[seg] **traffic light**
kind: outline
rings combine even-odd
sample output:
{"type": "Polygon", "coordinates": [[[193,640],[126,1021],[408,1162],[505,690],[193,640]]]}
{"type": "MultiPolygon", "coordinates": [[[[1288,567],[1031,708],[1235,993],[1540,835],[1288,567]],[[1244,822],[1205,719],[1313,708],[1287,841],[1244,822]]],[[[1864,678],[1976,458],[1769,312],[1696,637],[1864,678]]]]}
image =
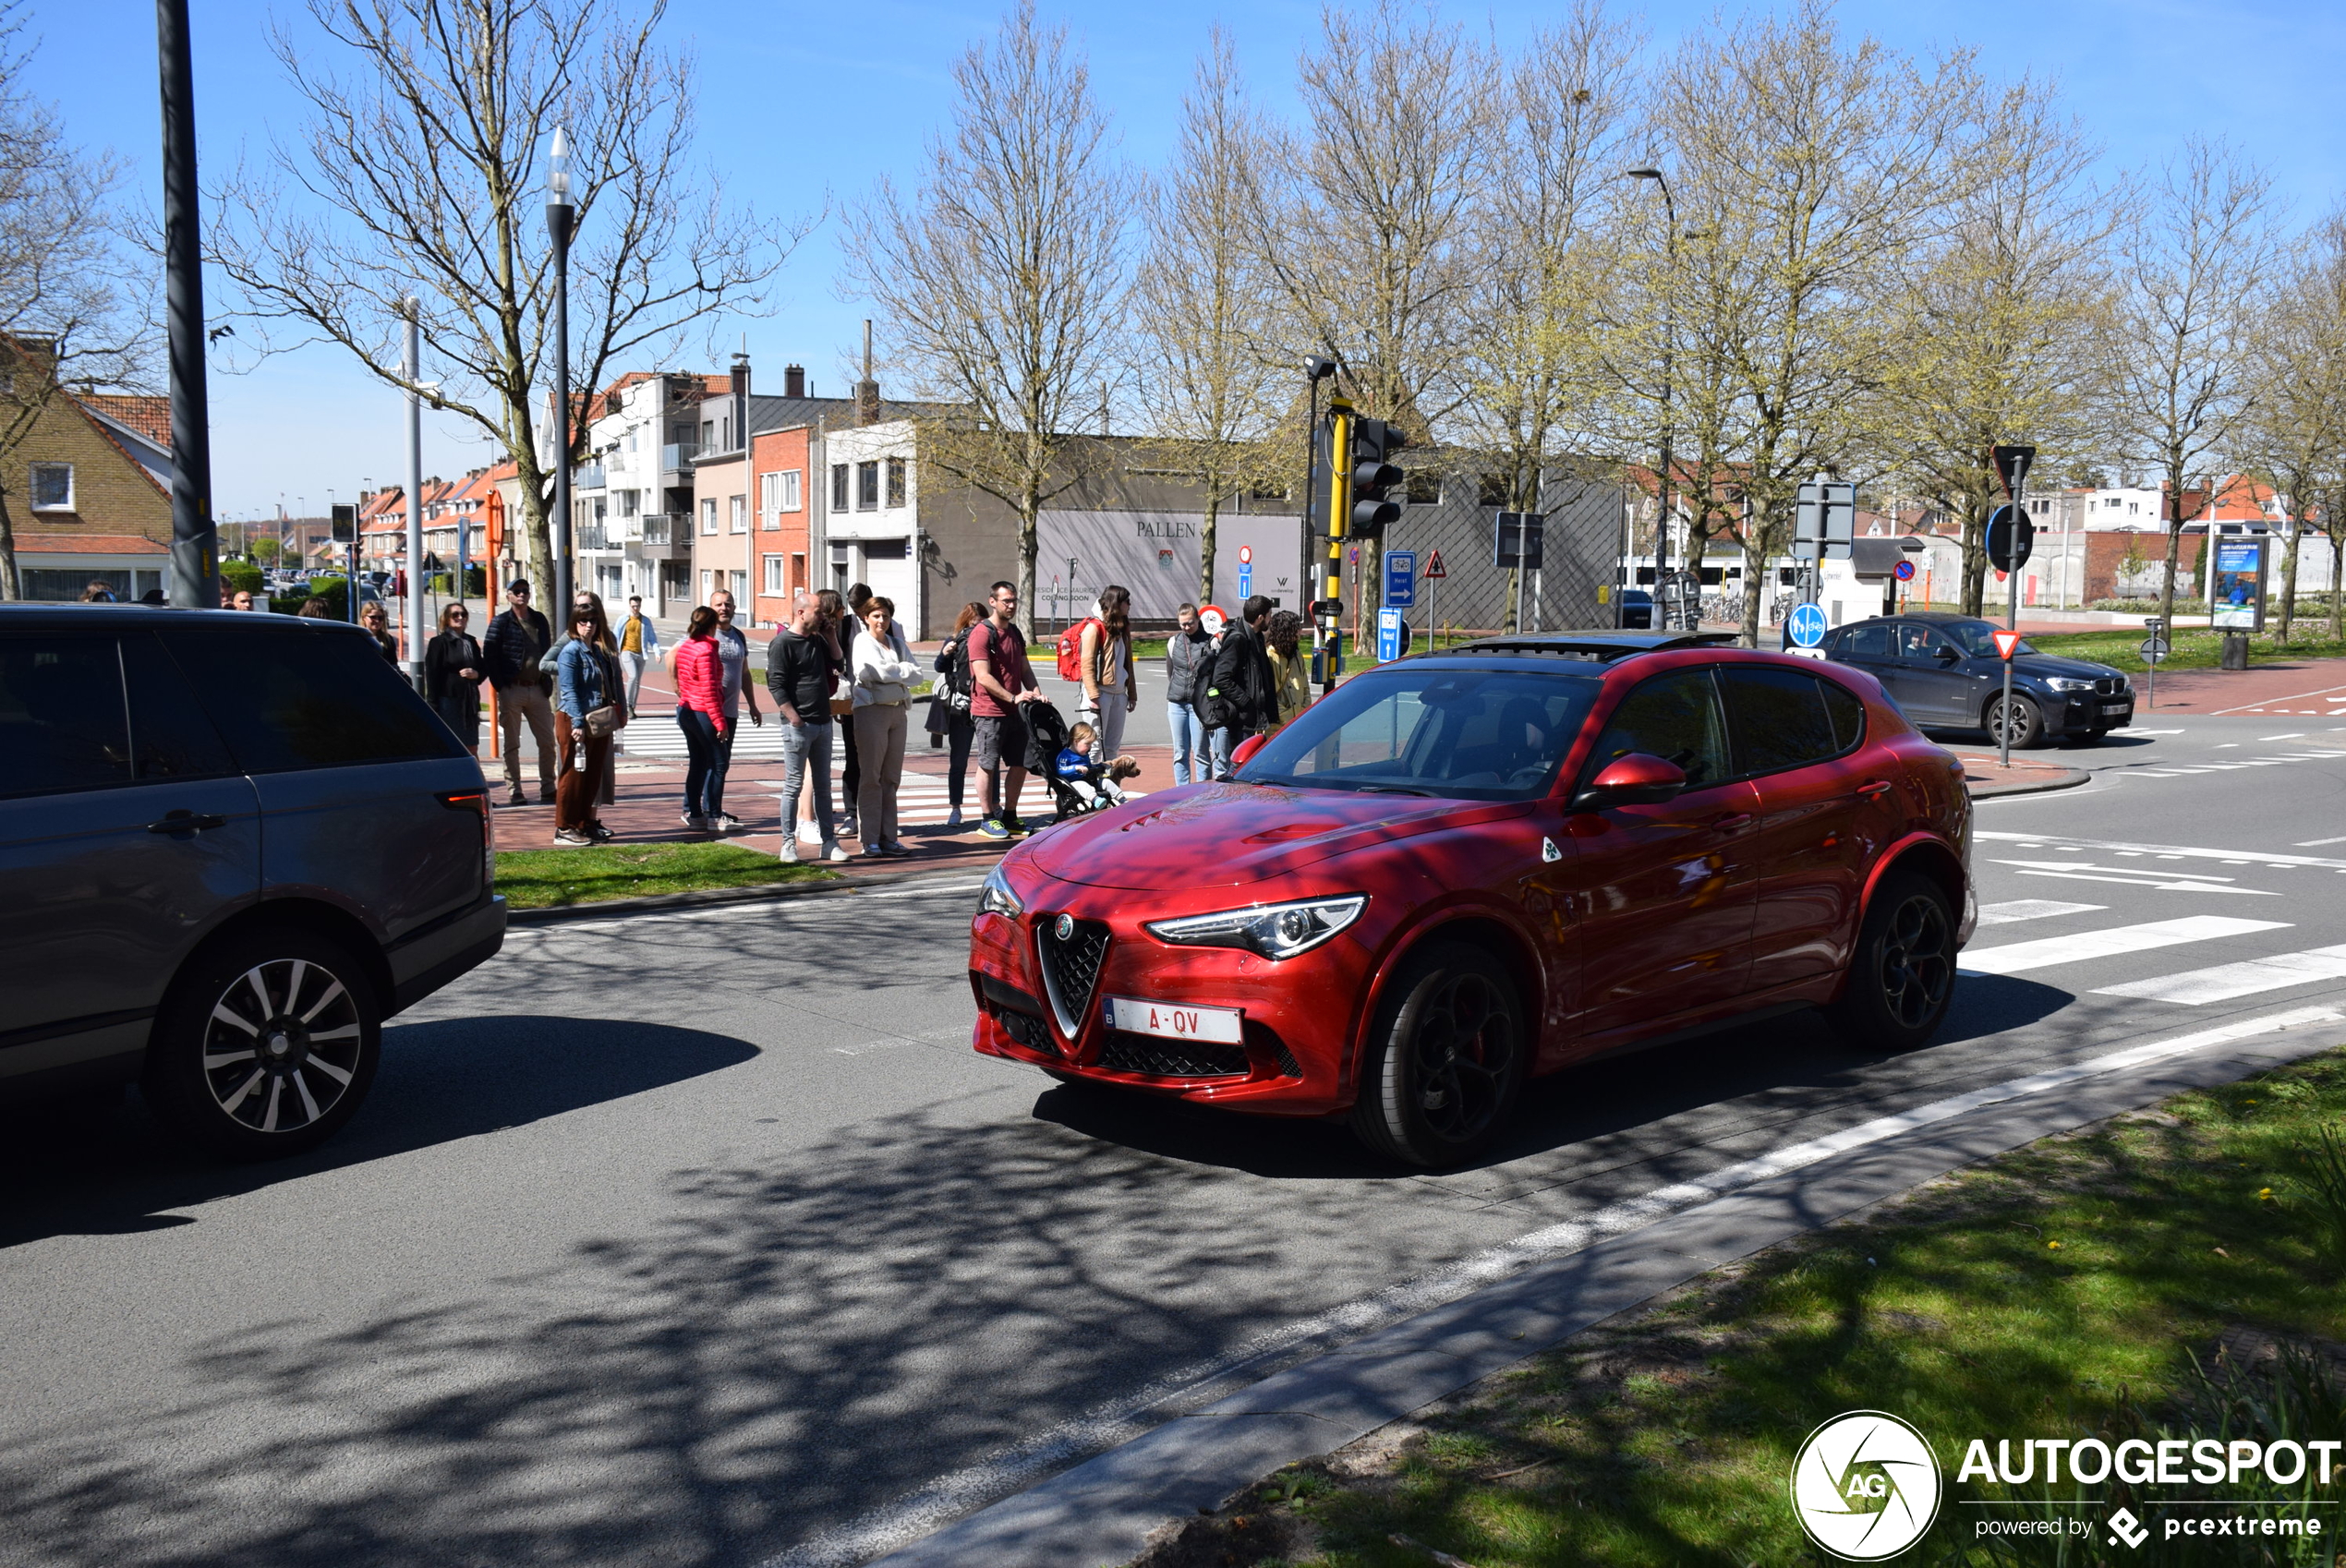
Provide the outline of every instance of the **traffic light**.
{"type": "Polygon", "coordinates": [[[1390,496],[1394,488],[1404,482],[1404,472],[1387,458],[1409,444],[1398,427],[1388,422],[1354,417],[1350,422],[1351,490],[1350,534],[1373,540],[1401,515],[1401,502],[1390,496]]]}

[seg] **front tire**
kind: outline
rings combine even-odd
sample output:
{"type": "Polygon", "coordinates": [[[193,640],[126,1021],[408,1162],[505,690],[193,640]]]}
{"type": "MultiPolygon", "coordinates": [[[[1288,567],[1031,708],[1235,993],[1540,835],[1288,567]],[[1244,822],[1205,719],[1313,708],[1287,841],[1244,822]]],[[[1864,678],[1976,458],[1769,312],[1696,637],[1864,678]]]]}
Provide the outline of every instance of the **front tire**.
{"type": "Polygon", "coordinates": [[[2012,696],[2008,716],[2005,701],[2001,694],[1989,701],[1985,726],[1992,739],[2002,742],[2007,727],[2011,731],[2009,742],[2012,749],[2027,749],[2039,744],[2044,733],[2042,717],[2035,702],[2024,694],[2016,693],[2012,696]]]}
{"type": "Polygon", "coordinates": [[[1922,1046],[1939,1029],[1951,1004],[1956,966],[1956,917],[1942,888],[1930,879],[1910,872],[1886,878],[1868,905],[1839,999],[1828,1010],[1834,1024],[1850,1044],[1896,1054],[1922,1046]]]}
{"type": "Polygon", "coordinates": [[[1530,1040],[1514,980],[1504,965],[1487,954],[1462,945],[1444,944],[1412,956],[1396,977],[1373,1022],[1364,1054],[1359,1095],[1349,1117],[1353,1132],[1372,1152],[1428,1169],[1451,1167],[1475,1159],[1495,1140],[1515,1104],[1529,1066],[1530,1040]]]}
{"type": "Polygon", "coordinates": [[[160,1118],[186,1140],[215,1154],[242,1161],[297,1153],[320,1144],[351,1118],[369,1090],[379,1059],[381,1008],[368,973],[350,952],[335,942],[294,931],[259,930],[237,935],[197,958],[175,984],[150,1043],[141,1089],[160,1118]]]}

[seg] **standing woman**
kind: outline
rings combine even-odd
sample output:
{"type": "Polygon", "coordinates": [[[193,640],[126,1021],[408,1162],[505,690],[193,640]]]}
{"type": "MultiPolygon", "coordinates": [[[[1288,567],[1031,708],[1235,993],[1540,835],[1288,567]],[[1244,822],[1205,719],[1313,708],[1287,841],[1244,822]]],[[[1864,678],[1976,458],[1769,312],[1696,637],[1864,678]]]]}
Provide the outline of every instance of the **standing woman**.
{"type": "Polygon", "coordinates": [[[599,609],[582,606],[572,613],[570,640],[562,645],[555,679],[555,730],[560,757],[556,784],[555,840],[580,846],[607,840],[615,835],[599,822],[598,805],[604,782],[610,774],[613,737],[625,719],[621,677],[599,609]]]}
{"type": "Polygon", "coordinates": [[[440,620],[441,630],[427,645],[425,663],[428,694],[435,711],[471,752],[477,754],[479,736],[478,688],[485,664],[479,645],[468,633],[469,609],[461,602],[452,602],[443,609],[440,620]]]}
{"type": "Polygon", "coordinates": [[[1267,650],[1274,677],[1276,716],[1265,733],[1276,733],[1310,705],[1309,657],[1300,645],[1304,623],[1302,617],[1295,611],[1282,610],[1272,616],[1266,634],[1267,650]]]}
{"type": "Polygon", "coordinates": [[[691,612],[684,639],[676,646],[672,660],[677,694],[676,717],[687,745],[688,759],[683,795],[683,826],[691,830],[707,830],[709,825],[700,810],[707,782],[715,764],[718,737],[725,732],[721,660],[714,637],[719,621],[713,609],[702,605],[691,612]]]}
{"type": "Polygon", "coordinates": [[[961,610],[950,635],[943,643],[933,665],[939,678],[934,684],[927,724],[934,746],[941,742],[949,745],[949,814],[947,829],[961,826],[966,767],[975,731],[972,705],[973,687],[967,653],[969,631],[987,613],[983,606],[970,601],[961,610]]]}
{"type": "Polygon", "coordinates": [[[1094,617],[1082,627],[1080,647],[1083,694],[1079,706],[1078,718],[1094,725],[1103,756],[1119,756],[1129,714],[1137,700],[1136,673],[1131,657],[1129,590],[1112,584],[1100,591],[1094,617]]]}
{"type": "Polygon", "coordinates": [[[381,600],[363,603],[359,616],[360,624],[374,639],[385,661],[395,666],[398,662],[398,641],[389,633],[387,612],[381,600]]]}
{"type": "Polygon", "coordinates": [[[865,857],[907,853],[898,833],[898,798],[905,752],[910,682],[918,678],[918,668],[900,630],[892,623],[893,601],[882,596],[865,600],[863,628],[853,643],[853,720],[862,764],[858,816],[863,829],[865,857]]]}

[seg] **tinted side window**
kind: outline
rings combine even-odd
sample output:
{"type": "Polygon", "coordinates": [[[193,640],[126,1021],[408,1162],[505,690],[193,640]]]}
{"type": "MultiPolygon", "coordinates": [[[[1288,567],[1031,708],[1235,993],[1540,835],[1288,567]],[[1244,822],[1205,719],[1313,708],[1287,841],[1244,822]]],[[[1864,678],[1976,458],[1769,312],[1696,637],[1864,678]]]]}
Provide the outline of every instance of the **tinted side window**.
{"type": "Polygon", "coordinates": [[[1617,708],[1598,742],[1590,767],[1590,777],[1607,764],[1633,752],[1660,756],[1677,765],[1687,775],[1689,787],[1699,788],[1725,779],[1731,773],[1725,724],[1710,669],[1676,671],[1640,684],[1617,708]]]}
{"type": "Polygon", "coordinates": [[[1892,657],[1892,627],[1888,622],[1874,622],[1849,628],[1843,635],[1843,639],[1835,657],[1883,658],[1892,657]]]}
{"type": "Polygon", "coordinates": [[[1747,774],[1770,773],[1829,759],[1841,750],[1819,679],[1796,670],[1757,667],[1727,667],[1722,671],[1740,771],[1747,774]]]}
{"type": "Polygon", "coordinates": [[[183,674],[151,634],[142,631],[122,638],[121,654],[128,689],[134,771],[140,780],[222,777],[239,771],[183,674]]]}
{"type": "Polygon", "coordinates": [[[165,633],[164,642],[190,680],[238,764],[248,773],[263,773],[461,754],[453,737],[389,665],[369,637],[336,632],[267,633],[205,629],[165,633]]]}
{"type": "Polygon", "coordinates": [[[120,669],[115,639],[109,635],[18,633],[0,637],[0,796],[39,795],[96,789],[129,782],[131,759],[120,669]]]}
{"type": "Polygon", "coordinates": [[[1853,750],[1864,740],[1866,709],[1861,699],[1836,682],[1829,680],[1818,681],[1840,751],[1853,750]]]}

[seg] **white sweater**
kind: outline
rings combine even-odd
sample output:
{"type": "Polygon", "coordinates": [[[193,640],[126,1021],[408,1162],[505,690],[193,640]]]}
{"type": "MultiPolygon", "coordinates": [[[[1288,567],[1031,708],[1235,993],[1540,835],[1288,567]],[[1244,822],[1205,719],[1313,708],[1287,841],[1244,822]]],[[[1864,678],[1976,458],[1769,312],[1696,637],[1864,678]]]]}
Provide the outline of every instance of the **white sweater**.
{"type": "Polygon", "coordinates": [[[860,708],[877,704],[903,703],[909,700],[908,683],[919,678],[919,667],[913,660],[899,628],[891,623],[888,643],[884,645],[865,629],[855,635],[852,649],[854,706],[860,708]]]}

